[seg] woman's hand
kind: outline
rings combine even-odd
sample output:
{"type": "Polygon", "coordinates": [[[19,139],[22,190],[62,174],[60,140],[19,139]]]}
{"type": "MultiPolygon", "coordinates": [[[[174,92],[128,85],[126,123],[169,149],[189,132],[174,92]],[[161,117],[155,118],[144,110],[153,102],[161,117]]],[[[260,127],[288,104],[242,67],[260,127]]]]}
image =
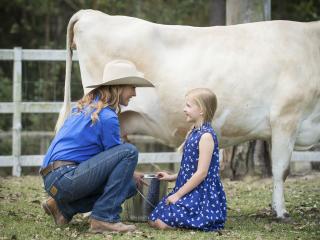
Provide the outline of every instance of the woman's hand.
{"type": "Polygon", "coordinates": [[[146,184],[143,179],[144,175],[143,173],[136,171],[135,171],[133,175],[133,177],[135,181],[138,188],[141,189],[142,185],[145,184],[146,184]]]}
{"type": "Polygon", "coordinates": [[[123,134],[125,135],[121,135],[123,136],[121,137],[123,142],[127,143],[131,143],[131,141],[129,139],[127,134],[123,134]]]}
{"type": "Polygon", "coordinates": [[[169,174],[166,172],[157,172],[156,175],[159,180],[164,181],[172,181],[176,180],[176,174],[169,174]]]}
{"type": "Polygon", "coordinates": [[[171,204],[175,204],[181,197],[176,193],[170,196],[166,199],[166,203],[167,205],[171,204]]]}

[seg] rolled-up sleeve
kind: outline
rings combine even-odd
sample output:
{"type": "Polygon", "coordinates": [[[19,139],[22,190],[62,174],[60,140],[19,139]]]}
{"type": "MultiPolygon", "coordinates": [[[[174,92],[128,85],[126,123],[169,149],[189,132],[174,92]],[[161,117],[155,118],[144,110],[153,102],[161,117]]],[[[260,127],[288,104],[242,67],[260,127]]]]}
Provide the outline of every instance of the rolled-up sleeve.
{"type": "Polygon", "coordinates": [[[117,117],[111,117],[109,118],[104,120],[102,124],[102,141],[104,148],[104,150],[106,150],[114,146],[121,144],[120,131],[120,126],[119,121],[117,117]]]}

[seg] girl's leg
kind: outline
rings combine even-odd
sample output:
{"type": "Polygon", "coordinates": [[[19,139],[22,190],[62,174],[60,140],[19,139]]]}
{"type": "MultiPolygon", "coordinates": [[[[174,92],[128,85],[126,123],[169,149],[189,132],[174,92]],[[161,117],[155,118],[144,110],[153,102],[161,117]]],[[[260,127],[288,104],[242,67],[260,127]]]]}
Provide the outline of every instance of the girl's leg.
{"type": "Polygon", "coordinates": [[[170,226],[165,223],[162,220],[158,219],[154,220],[156,221],[150,221],[148,222],[150,226],[155,228],[163,230],[168,229],[172,229],[174,228],[170,226]]]}

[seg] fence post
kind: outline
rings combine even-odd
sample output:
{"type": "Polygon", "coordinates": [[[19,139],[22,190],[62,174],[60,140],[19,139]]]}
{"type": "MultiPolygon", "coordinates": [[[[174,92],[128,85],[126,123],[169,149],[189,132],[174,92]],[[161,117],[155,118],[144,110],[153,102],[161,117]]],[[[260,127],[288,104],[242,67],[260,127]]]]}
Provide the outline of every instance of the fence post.
{"type": "Polygon", "coordinates": [[[14,56],[13,79],[13,106],[14,110],[13,113],[12,146],[13,163],[12,174],[14,176],[21,176],[21,164],[20,160],[21,154],[21,104],[22,85],[21,83],[22,81],[22,47],[14,47],[14,56]]]}
{"type": "Polygon", "coordinates": [[[271,0],[264,0],[264,20],[267,21],[271,20],[271,0]]]}

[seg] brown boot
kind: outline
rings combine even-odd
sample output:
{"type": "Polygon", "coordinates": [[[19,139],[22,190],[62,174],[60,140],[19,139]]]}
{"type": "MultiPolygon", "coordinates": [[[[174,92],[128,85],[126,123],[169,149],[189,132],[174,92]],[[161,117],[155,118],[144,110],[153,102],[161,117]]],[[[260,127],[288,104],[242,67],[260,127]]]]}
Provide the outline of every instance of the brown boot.
{"type": "Polygon", "coordinates": [[[127,232],[131,232],[136,230],[136,227],[133,225],[127,225],[120,222],[114,223],[101,221],[94,219],[91,218],[90,228],[90,232],[96,233],[111,232],[117,232],[122,233],[127,232]]]}
{"type": "Polygon", "coordinates": [[[54,220],[56,225],[64,225],[69,223],[69,222],[62,214],[58,208],[56,201],[51,197],[48,198],[48,199],[42,202],[42,207],[44,210],[46,214],[53,216],[54,220]]]}

